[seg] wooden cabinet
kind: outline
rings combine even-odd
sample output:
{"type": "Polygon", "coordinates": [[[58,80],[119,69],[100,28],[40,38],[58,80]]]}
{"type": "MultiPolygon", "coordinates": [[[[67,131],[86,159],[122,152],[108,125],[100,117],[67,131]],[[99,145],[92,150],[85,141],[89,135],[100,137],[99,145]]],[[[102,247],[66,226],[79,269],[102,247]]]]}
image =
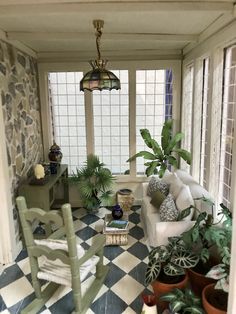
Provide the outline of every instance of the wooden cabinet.
{"type": "Polygon", "coordinates": [[[43,185],[32,185],[29,180],[21,184],[18,191],[18,195],[25,197],[26,201],[28,207],[38,207],[48,211],[52,208],[60,208],[61,205],[69,202],[68,177],[68,165],[61,165],[58,167],[57,174],[50,175],[47,182],[43,185]]]}

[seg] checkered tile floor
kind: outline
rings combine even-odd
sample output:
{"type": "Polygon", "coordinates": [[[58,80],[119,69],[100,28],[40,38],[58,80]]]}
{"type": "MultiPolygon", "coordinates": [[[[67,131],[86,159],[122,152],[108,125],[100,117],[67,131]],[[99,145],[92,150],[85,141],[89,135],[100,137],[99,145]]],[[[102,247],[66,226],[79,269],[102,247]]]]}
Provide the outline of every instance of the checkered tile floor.
{"type": "MultiPolygon", "coordinates": [[[[147,261],[148,249],[146,245],[142,228],[140,222],[140,208],[135,205],[129,213],[129,223],[130,221],[128,240],[128,245],[124,246],[106,246],[104,249],[104,263],[110,265],[110,270],[100,291],[87,313],[88,314],[101,314],[105,313],[110,314],[126,314],[141,313],[142,305],[140,296],[142,292],[147,292],[147,288],[144,287],[144,275],[147,261]]],[[[31,282],[30,268],[26,251],[24,249],[18,257],[13,265],[5,269],[0,278],[0,310],[2,314],[13,314],[18,313],[34,298],[34,294],[31,282]]],[[[110,209],[101,208],[98,214],[94,215],[87,214],[84,209],[78,209],[73,212],[74,222],[76,233],[82,246],[86,249],[91,245],[93,237],[98,233],[102,232],[105,213],[110,213],[110,209]]],[[[44,314],[64,314],[71,313],[73,306],[72,293],[68,287],[60,287],[54,295],[40,312],[44,314]]],[[[90,285],[93,278],[93,274],[83,282],[83,289],[90,285]]]]}

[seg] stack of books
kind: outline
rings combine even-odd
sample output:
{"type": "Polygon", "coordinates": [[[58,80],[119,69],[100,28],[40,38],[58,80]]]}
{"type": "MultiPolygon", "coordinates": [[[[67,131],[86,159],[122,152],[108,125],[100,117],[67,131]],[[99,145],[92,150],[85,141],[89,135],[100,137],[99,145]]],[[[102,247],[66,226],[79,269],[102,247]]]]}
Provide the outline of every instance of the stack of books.
{"type": "Polygon", "coordinates": [[[128,224],[129,224],[128,220],[112,220],[108,222],[107,221],[106,229],[107,231],[111,231],[126,230],[128,228],[128,224]]]}

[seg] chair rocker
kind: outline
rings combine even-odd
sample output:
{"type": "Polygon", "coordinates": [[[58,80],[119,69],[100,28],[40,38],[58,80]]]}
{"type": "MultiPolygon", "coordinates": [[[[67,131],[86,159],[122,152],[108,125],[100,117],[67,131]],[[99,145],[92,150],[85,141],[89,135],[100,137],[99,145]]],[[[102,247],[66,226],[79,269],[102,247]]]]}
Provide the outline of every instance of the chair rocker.
{"type": "Polygon", "coordinates": [[[97,235],[94,242],[90,248],[85,252],[81,246],[76,244],[76,240],[70,204],[64,204],[60,210],[52,210],[47,212],[38,208],[34,208],[28,209],[24,197],[18,196],[16,201],[19,212],[22,228],[30,263],[32,279],[32,283],[36,297],[28,306],[21,311],[22,314],[35,314],[41,309],[54,293],[60,285],[70,286],[72,290],[75,309],[72,314],[82,314],[86,312],[99,291],[108,272],[108,266],[103,266],[103,248],[105,240],[103,235],[97,235]],[[35,239],[32,229],[32,225],[35,219],[48,226],[56,225],[58,229],[52,233],[45,239],[35,239]],[[81,283],[96,265],[95,279],[83,296],[81,290],[81,283]],[[43,291],[41,286],[40,279],[46,280],[50,282],[43,291]],[[66,240],[61,239],[66,236],[66,240]]]}

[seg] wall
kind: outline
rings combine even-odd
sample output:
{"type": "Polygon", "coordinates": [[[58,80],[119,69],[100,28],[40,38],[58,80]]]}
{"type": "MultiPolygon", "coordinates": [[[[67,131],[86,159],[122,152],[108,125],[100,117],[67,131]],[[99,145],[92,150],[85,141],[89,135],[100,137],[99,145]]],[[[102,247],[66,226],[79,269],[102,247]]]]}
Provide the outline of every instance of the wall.
{"type": "Polygon", "coordinates": [[[17,194],[17,190],[20,180],[28,175],[32,166],[42,159],[43,153],[40,116],[39,95],[37,78],[38,74],[36,60],[29,56],[21,52],[9,44],[0,41],[0,88],[3,116],[5,127],[5,135],[7,154],[7,165],[9,172],[9,176],[12,208],[8,209],[13,211],[15,231],[15,241],[19,242],[20,238],[18,216],[15,204],[15,198],[17,194]]]}

